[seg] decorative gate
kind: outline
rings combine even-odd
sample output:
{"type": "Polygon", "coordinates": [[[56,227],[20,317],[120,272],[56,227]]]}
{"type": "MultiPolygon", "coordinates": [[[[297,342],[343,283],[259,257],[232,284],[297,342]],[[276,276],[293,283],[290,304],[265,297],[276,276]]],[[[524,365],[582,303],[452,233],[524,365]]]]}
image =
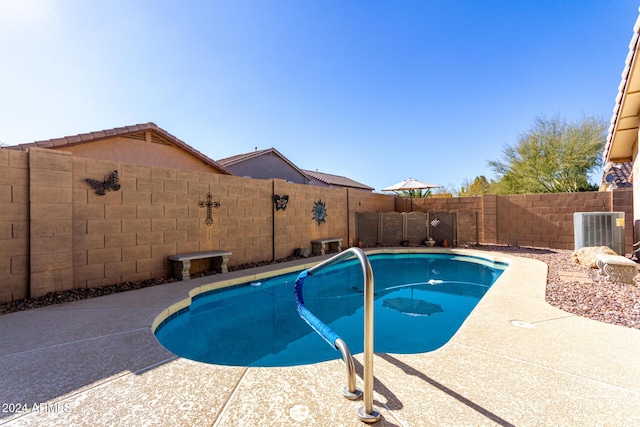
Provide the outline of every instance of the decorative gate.
{"type": "MultiPolygon", "coordinates": [[[[433,238],[438,246],[443,246],[443,241],[447,241],[448,246],[454,247],[458,246],[458,240],[457,213],[447,212],[426,213],[420,212],[403,213],[395,212],[374,213],[370,212],[357,212],[356,217],[356,235],[363,245],[368,247],[376,245],[394,246],[408,243],[410,245],[423,245],[425,240],[429,237],[433,238]]],[[[477,226],[474,221],[475,217],[468,219],[468,223],[463,230],[475,240],[477,226]]],[[[469,238],[463,235],[463,245],[469,238]]]]}
{"type": "Polygon", "coordinates": [[[379,215],[378,213],[368,212],[356,212],[356,235],[358,240],[359,238],[363,245],[370,247],[375,245],[378,243],[379,215]]]}
{"type": "Polygon", "coordinates": [[[428,222],[429,236],[435,240],[437,246],[443,246],[443,242],[446,240],[449,246],[457,246],[456,213],[442,212],[428,214],[428,222]]]}

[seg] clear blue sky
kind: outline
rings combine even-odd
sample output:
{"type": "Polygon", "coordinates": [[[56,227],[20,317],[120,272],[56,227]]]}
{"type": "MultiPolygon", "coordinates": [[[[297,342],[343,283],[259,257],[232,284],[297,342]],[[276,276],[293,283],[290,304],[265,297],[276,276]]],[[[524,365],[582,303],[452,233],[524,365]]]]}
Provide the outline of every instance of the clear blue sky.
{"type": "Polygon", "coordinates": [[[215,160],[255,149],[274,147],[301,168],[346,176],[380,190],[407,177],[454,187],[479,175],[494,176],[486,162],[499,158],[504,144],[512,144],[531,127],[535,116],[559,114],[571,120],[590,114],[610,119],[639,3],[626,0],[488,0],[356,1],[342,0],[186,1],[152,0],[0,0],[0,142],[10,145],[151,121],[215,160]]]}

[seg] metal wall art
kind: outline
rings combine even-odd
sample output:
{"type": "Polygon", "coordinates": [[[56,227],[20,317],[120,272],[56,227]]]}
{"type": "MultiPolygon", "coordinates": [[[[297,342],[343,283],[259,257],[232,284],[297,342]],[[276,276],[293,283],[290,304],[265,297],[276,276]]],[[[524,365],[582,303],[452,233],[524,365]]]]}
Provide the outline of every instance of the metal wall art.
{"type": "Polygon", "coordinates": [[[115,169],[109,176],[105,176],[105,180],[103,182],[88,178],[84,180],[91,185],[96,191],[96,194],[101,195],[105,195],[107,191],[115,191],[119,190],[121,186],[120,186],[118,178],[118,173],[115,169]]]}
{"type": "Polygon", "coordinates": [[[215,203],[212,199],[212,196],[210,192],[208,192],[206,198],[207,198],[206,202],[202,201],[198,202],[198,206],[202,208],[206,207],[207,209],[207,217],[205,222],[207,226],[209,226],[213,224],[212,215],[212,208],[218,208],[220,207],[220,203],[216,201],[215,203]]]}
{"type": "Polygon", "coordinates": [[[314,202],[314,207],[312,211],[313,215],[313,220],[317,221],[317,226],[324,222],[327,215],[326,214],[326,203],[320,199],[316,202],[314,202]]]}
{"type": "Polygon", "coordinates": [[[288,206],[289,197],[288,195],[280,196],[278,195],[274,195],[273,198],[276,210],[286,210],[287,204],[288,206]]]}

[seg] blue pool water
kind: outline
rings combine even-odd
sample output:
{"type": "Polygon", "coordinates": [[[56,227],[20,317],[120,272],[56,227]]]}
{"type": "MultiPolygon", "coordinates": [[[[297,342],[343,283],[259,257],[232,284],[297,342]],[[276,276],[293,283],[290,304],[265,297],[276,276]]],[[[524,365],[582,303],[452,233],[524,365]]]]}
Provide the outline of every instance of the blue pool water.
{"type": "MultiPolygon", "coordinates": [[[[301,319],[297,312],[293,291],[298,272],[195,296],[190,306],[165,320],[155,331],[157,339],[169,350],[179,356],[203,362],[226,365],[271,367],[300,365],[340,358],[342,354],[329,345],[301,319]]],[[[444,254],[378,254],[369,256],[373,271],[375,284],[374,329],[374,351],[388,353],[420,353],[434,350],[445,344],[455,333],[478,302],[507,266],[475,257],[444,254]]],[[[347,261],[308,277],[304,283],[304,298],[307,308],[341,337],[355,354],[363,352],[363,281],[361,267],[354,261],[347,261]]]]}

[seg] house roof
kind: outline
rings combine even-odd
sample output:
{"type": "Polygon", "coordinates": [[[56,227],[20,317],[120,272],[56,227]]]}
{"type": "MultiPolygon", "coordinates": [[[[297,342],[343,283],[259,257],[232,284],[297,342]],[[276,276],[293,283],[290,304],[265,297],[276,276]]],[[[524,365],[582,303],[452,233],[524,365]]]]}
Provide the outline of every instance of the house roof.
{"type": "Polygon", "coordinates": [[[266,155],[274,155],[280,158],[298,172],[302,175],[306,177],[306,174],[292,162],[283,155],[277,150],[275,148],[271,148],[259,150],[256,147],[256,151],[236,155],[229,157],[217,160],[218,163],[224,167],[229,167],[243,162],[251,159],[266,155]]]}
{"type": "Polygon", "coordinates": [[[640,67],[638,57],[638,50],[640,46],[640,15],[635,23],[629,49],[621,76],[621,80],[616,98],[603,157],[605,161],[620,162],[631,161],[633,146],[637,139],[638,133],[640,102],[640,67]]]}
{"type": "Polygon", "coordinates": [[[374,188],[345,177],[341,176],[318,172],[318,171],[303,170],[306,174],[313,178],[317,180],[325,183],[329,185],[354,188],[368,190],[373,191],[374,188]]]}
{"type": "Polygon", "coordinates": [[[603,179],[601,189],[604,190],[629,187],[633,187],[632,180],[632,162],[624,162],[620,163],[609,163],[604,167],[603,179]]]}
{"type": "Polygon", "coordinates": [[[71,146],[103,140],[116,137],[139,137],[139,139],[145,139],[147,130],[152,132],[151,137],[152,141],[157,142],[174,145],[186,151],[222,173],[232,175],[225,168],[199,151],[169,133],[152,122],[148,123],[122,127],[58,138],[2,147],[1,148],[25,151],[31,147],[58,149],[67,146],[71,146]]]}

